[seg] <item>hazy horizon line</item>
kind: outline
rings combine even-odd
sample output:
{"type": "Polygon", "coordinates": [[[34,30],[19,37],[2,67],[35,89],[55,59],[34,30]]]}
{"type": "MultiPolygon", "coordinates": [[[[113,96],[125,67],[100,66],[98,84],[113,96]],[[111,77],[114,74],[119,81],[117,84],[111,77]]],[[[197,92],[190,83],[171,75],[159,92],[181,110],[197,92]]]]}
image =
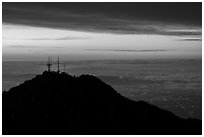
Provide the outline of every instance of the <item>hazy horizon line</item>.
{"type": "MultiPolygon", "coordinates": [[[[75,60],[71,59],[73,60],[65,59],[67,60],[63,59],[60,61],[71,61],[75,62],[82,61],[120,61],[120,60],[124,61],[139,60],[202,60],[202,57],[196,57],[182,58],[173,57],[171,58],[145,58],[141,59],[143,58],[137,59],[77,59],[75,60]]],[[[47,60],[3,60],[2,58],[2,62],[47,62],[47,60]]],[[[54,59],[53,62],[57,62],[57,60],[55,61],[54,59]]]]}

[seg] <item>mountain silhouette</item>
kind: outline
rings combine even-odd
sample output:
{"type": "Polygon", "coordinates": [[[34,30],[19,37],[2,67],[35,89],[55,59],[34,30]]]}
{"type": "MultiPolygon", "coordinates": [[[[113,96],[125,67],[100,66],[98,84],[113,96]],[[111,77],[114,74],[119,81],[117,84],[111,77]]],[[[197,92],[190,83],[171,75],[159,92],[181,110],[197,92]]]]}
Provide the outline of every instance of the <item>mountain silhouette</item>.
{"type": "Polygon", "coordinates": [[[105,83],[96,77],[91,75],[72,76],[66,73],[48,72],[46,71],[42,74],[37,76],[30,80],[26,81],[22,84],[13,88],[6,92],[3,92],[2,97],[2,124],[3,134],[27,134],[36,135],[73,134],[79,135],[82,134],[91,135],[95,134],[99,135],[106,134],[142,134],[146,135],[151,134],[202,134],[202,121],[194,119],[183,119],[178,117],[172,113],[142,101],[133,101],[122,96],[109,85],[105,83]]]}

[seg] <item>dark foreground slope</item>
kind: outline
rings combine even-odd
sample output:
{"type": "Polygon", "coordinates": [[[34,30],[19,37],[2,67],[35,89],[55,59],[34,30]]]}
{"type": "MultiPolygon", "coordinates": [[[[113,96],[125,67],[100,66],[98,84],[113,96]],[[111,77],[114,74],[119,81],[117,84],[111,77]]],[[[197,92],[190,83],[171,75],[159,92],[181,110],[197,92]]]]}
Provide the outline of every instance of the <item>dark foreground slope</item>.
{"type": "Polygon", "coordinates": [[[87,75],[83,75],[79,77],[74,77],[64,73],[60,74],[53,72],[44,72],[43,74],[37,76],[31,80],[27,81],[16,87],[11,89],[7,92],[3,92],[2,117],[3,134],[201,134],[201,127],[202,125],[201,120],[185,119],[179,118],[169,111],[163,110],[157,107],[141,101],[136,102],[128,99],[122,96],[118,93],[110,86],[93,76],[87,75]]]}

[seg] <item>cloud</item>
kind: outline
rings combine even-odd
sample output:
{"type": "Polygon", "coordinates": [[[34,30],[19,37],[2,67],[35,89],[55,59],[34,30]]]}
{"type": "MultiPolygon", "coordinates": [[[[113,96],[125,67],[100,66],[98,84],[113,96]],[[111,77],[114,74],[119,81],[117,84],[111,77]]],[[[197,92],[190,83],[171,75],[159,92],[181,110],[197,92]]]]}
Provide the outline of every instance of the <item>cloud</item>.
{"type": "Polygon", "coordinates": [[[79,40],[88,39],[91,37],[85,37],[71,36],[67,36],[65,37],[61,37],[53,38],[49,37],[45,38],[46,37],[40,38],[30,38],[22,39],[24,38],[18,39],[20,38],[16,39],[18,38],[8,37],[2,37],[2,39],[8,39],[23,40],[39,40],[37,41],[42,40],[79,40]]]}
{"type": "Polygon", "coordinates": [[[186,38],[184,39],[178,39],[181,41],[193,41],[197,42],[198,40],[198,42],[202,41],[202,38],[186,38]]]}
{"type": "Polygon", "coordinates": [[[54,38],[35,38],[23,39],[26,40],[78,40],[87,39],[90,37],[80,37],[68,36],[70,37],[66,37],[54,38]]]}
{"type": "MultiPolygon", "coordinates": [[[[199,36],[203,34],[201,29],[202,23],[202,3],[156,3],[104,3],[39,3],[3,3],[3,16],[2,14],[3,23],[8,23],[41,27],[45,27],[52,28],[73,30],[95,32],[105,33],[124,34],[154,34],[158,35],[181,36],[199,36]]],[[[65,37],[60,40],[67,40],[65,37]]]]}
{"type": "Polygon", "coordinates": [[[40,48],[44,46],[32,46],[18,45],[10,45],[12,46],[7,46],[7,48],[40,48]]]}
{"type": "Polygon", "coordinates": [[[43,48],[48,49],[46,48],[53,49],[60,49],[65,47],[62,47],[58,46],[52,47],[38,46],[26,45],[9,45],[11,46],[7,46],[7,48],[20,48],[33,49],[39,49],[37,48],[42,49],[43,48]]]}
{"type": "Polygon", "coordinates": [[[152,50],[134,50],[124,49],[126,50],[122,49],[86,49],[84,50],[95,51],[108,51],[121,52],[159,52],[169,51],[171,50],[159,49],[154,50],[156,49],[152,50]]]}

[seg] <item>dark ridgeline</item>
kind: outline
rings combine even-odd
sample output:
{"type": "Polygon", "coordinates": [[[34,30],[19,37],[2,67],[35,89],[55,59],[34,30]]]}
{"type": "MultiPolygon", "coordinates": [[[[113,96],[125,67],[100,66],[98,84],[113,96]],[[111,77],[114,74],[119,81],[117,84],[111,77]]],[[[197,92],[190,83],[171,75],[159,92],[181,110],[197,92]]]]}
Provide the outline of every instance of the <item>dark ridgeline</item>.
{"type": "Polygon", "coordinates": [[[26,81],[22,84],[11,89],[7,92],[3,92],[2,99],[2,126],[4,135],[9,134],[46,134],[50,135],[55,134],[114,134],[146,134],[144,135],[153,134],[202,134],[202,121],[194,119],[183,119],[176,116],[172,113],[142,101],[132,101],[122,96],[109,85],[105,83],[96,77],[91,75],[72,76],[64,72],[54,72],[49,69],[31,80],[26,81]]]}

